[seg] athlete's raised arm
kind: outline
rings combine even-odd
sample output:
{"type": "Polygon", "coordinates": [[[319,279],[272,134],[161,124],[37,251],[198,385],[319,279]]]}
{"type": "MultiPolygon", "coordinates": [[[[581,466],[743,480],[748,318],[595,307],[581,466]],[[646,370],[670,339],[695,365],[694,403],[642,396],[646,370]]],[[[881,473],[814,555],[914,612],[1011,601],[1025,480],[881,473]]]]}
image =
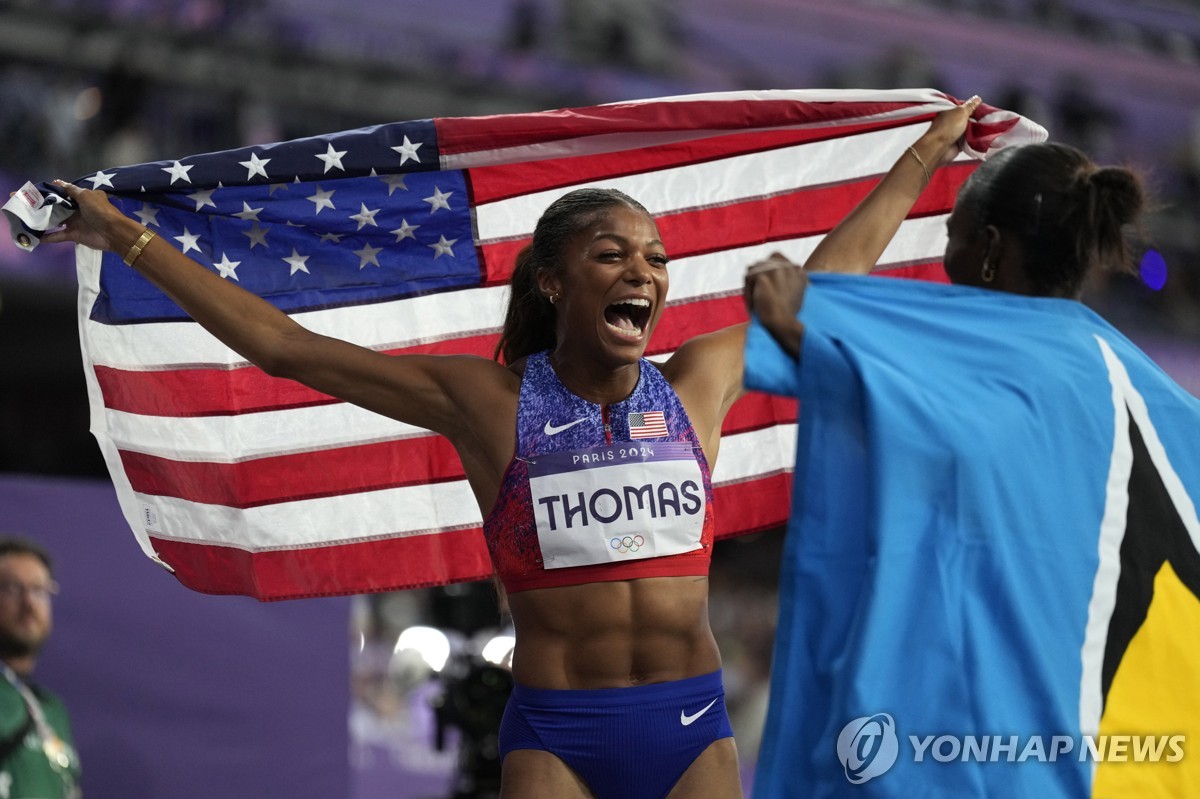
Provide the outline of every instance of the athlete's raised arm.
{"type": "Polygon", "coordinates": [[[982,101],[976,96],[957,107],[940,112],[925,133],[904,152],[885,176],[872,190],[816,247],[803,266],[810,271],[830,271],[866,274],[874,266],[940,165],[954,157],[972,114],[982,101]]]}
{"type": "Polygon", "coordinates": [[[270,375],[292,379],[317,390],[393,418],[447,435],[455,443],[475,437],[472,423],[494,417],[489,409],[500,395],[515,393],[518,380],[509,370],[490,360],[466,356],[391,356],[307,330],[270,304],[200,265],[138,223],[120,213],[103,192],[57,182],[80,207],[61,230],[45,235],[43,242],[69,241],[119,254],[218,339],[270,375]]]}

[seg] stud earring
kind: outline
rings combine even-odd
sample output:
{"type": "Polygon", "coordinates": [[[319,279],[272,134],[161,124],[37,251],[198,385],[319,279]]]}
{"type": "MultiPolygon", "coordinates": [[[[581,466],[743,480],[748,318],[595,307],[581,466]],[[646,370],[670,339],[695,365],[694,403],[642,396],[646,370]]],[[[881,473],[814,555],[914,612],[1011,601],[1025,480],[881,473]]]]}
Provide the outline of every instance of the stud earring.
{"type": "Polygon", "coordinates": [[[989,259],[985,258],[981,273],[981,279],[986,283],[992,283],[996,276],[996,269],[989,259]]]}

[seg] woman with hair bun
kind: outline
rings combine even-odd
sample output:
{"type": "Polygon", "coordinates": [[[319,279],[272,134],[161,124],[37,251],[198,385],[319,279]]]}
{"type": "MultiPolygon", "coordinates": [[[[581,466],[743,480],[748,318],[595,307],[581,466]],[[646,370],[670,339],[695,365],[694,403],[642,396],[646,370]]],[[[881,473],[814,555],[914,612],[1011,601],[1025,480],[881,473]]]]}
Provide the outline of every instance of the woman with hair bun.
{"type": "MultiPolygon", "coordinates": [[[[1127,167],[1101,166],[1070,145],[1040,142],[1002,150],[980,165],[962,186],[948,220],[944,267],[952,285],[813,274],[777,256],[749,267],[746,294],[754,314],[744,366],[748,387],[799,398],[795,503],[784,549],[769,711],[755,776],[756,797],[869,795],[873,797],[1133,797],[1194,795],[1200,772],[1183,754],[1182,743],[1196,736],[1200,662],[1194,634],[1200,611],[1200,404],[1113,326],[1079,302],[1091,275],[1132,266],[1130,239],[1148,202],[1142,181],[1127,167]],[[1132,736],[1155,751],[1126,757],[1118,749],[1132,736]]],[[[805,266],[827,271],[865,272],[882,254],[930,176],[910,173],[910,183],[878,187],[823,240],[805,266]]]]}
{"type": "Polygon", "coordinates": [[[1083,152],[1064,144],[1045,143],[1001,151],[974,174],[963,189],[949,223],[950,242],[944,262],[952,282],[1027,295],[1078,299],[1091,268],[1127,269],[1131,263],[1124,230],[1137,220],[1147,200],[1139,177],[1128,168],[1096,166],[1083,152]]]}
{"type": "MultiPolygon", "coordinates": [[[[1049,142],[1002,149],[978,167],[962,187],[948,222],[948,242],[942,262],[951,283],[1031,296],[1078,299],[1092,269],[1129,270],[1133,263],[1127,243],[1127,229],[1137,223],[1148,201],[1140,177],[1127,168],[1095,165],[1087,155],[1070,145],[1049,142]]],[[[907,201],[890,187],[880,185],[821,242],[804,266],[808,271],[868,272],[877,260],[920,194],[919,185],[907,201]]],[[[747,298],[773,336],[792,356],[798,356],[802,330],[793,312],[803,303],[804,273],[780,254],[748,268],[747,298]]]]}

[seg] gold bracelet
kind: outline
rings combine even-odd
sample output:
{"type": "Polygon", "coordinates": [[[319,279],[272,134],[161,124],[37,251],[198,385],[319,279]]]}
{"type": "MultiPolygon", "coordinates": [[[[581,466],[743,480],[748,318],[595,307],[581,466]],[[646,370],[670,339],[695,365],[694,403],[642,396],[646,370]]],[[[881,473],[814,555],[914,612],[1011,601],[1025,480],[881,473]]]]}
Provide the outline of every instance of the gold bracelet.
{"type": "Polygon", "coordinates": [[[908,150],[921,166],[926,178],[926,186],[931,182],[931,174],[929,169],[924,160],[919,155],[913,146],[909,146],[908,150]]]}
{"type": "Polygon", "coordinates": [[[147,227],[126,254],[123,259],[125,264],[132,267],[146,246],[157,235],[147,227]]]}

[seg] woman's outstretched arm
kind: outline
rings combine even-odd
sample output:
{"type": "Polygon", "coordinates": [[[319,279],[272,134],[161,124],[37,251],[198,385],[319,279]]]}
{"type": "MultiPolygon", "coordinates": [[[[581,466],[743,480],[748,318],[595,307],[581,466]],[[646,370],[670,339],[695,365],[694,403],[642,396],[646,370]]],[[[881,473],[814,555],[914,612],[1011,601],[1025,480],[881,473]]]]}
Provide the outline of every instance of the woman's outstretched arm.
{"type": "Polygon", "coordinates": [[[471,397],[484,398],[512,375],[493,361],[478,358],[443,356],[391,356],[307,330],[270,304],[200,265],[157,236],[146,239],[146,228],[120,213],[104,193],[58,182],[80,207],[61,230],[45,235],[43,242],[70,241],[121,255],[215,337],[270,375],[296,380],[314,389],[399,420],[445,434],[453,440],[460,439],[470,415],[461,403],[472,403],[471,397]],[[141,242],[142,251],[131,250],[141,242]]]}
{"type": "Polygon", "coordinates": [[[977,95],[958,107],[940,112],[934,119],[928,130],[901,156],[881,181],[817,246],[804,265],[809,271],[830,271],[865,274],[871,270],[930,180],[935,169],[958,153],[957,144],[962,137],[972,114],[981,102],[977,95]]]}

